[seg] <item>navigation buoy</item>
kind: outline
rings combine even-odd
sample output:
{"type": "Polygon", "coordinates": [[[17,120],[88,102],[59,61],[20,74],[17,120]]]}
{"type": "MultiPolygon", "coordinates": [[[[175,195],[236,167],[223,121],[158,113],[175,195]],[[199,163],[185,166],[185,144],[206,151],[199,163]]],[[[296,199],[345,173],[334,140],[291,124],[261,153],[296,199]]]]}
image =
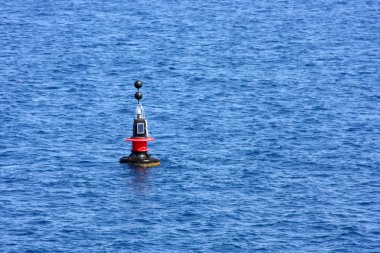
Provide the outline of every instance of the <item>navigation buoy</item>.
{"type": "Polygon", "coordinates": [[[135,81],[134,86],[139,90],[135,93],[135,97],[138,102],[136,109],[136,117],[134,118],[133,129],[133,136],[124,140],[132,142],[132,152],[129,156],[125,156],[120,159],[120,163],[126,163],[134,165],[140,167],[151,167],[160,165],[160,160],[151,156],[148,152],[147,142],[155,140],[153,139],[155,138],[149,137],[147,120],[145,119],[145,115],[143,107],[140,101],[143,97],[143,94],[139,91],[142,86],[142,81],[135,81]]]}

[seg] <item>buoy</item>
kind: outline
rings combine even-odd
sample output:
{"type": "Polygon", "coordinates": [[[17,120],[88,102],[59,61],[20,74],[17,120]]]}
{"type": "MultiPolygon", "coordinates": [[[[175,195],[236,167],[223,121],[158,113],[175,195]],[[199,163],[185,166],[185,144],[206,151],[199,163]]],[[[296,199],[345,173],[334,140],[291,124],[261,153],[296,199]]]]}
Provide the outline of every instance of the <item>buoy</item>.
{"type": "Polygon", "coordinates": [[[151,167],[160,165],[160,160],[148,154],[148,147],[147,143],[155,138],[149,137],[147,119],[146,121],[144,110],[142,104],[140,101],[143,97],[142,91],[141,93],[139,88],[142,88],[142,81],[137,81],[133,84],[138,90],[135,94],[135,98],[137,99],[138,103],[136,107],[136,117],[134,118],[133,129],[133,135],[129,138],[125,138],[126,141],[132,142],[132,152],[129,156],[125,156],[120,159],[120,163],[126,163],[134,165],[138,167],[151,167]]]}

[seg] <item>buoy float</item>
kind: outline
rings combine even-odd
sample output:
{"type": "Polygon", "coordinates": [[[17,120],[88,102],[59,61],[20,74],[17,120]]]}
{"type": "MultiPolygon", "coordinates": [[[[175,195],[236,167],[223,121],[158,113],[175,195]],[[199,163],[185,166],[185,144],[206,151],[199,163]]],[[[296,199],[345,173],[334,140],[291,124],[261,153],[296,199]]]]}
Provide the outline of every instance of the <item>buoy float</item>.
{"type": "Polygon", "coordinates": [[[151,167],[160,165],[160,160],[148,154],[148,147],[147,143],[155,138],[149,137],[148,126],[143,107],[140,101],[143,97],[143,94],[139,91],[142,86],[142,81],[135,81],[134,86],[139,90],[135,93],[135,97],[138,101],[136,109],[136,117],[134,118],[133,129],[133,136],[129,138],[125,138],[126,141],[132,142],[132,152],[129,156],[125,156],[120,159],[120,163],[126,163],[134,165],[138,167],[151,167]]]}

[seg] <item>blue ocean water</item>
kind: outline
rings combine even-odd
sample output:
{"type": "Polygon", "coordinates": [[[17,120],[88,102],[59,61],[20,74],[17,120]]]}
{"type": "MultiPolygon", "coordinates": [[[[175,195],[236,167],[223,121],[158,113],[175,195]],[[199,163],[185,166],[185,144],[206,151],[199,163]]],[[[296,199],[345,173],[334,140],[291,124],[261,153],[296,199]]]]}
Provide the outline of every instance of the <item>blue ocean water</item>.
{"type": "Polygon", "coordinates": [[[380,2],[371,0],[291,1],[214,1],[68,1],[15,1],[0,2],[0,252],[380,252],[380,2]],[[141,169],[119,164],[119,158],[130,153],[130,144],[122,140],[131,135],[135,106],[133,82],[138,79],[143,81],[143,101],[152,136],[157,140],[150,144],[150,153],[161,159],[161,167],[141,169]]]}

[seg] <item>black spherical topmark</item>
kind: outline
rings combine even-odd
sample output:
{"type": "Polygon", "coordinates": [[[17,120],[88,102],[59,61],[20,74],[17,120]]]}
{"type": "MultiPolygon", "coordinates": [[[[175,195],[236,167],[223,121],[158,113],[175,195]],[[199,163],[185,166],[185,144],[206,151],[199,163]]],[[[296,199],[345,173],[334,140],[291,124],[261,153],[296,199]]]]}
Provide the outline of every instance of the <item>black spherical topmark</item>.
{"type": "Polygon", "coordinates": [[[136,80],[138,81],[135,81],[134,86],[138,89],[140,89],[142,86],[142,82],[140,80],[136,80]]]}
{"type": "Polygon", "coordinates": [[[135,94],[135,98],[138,100],[142,99],[143,98],[143,94],[140,92],[136,92],[135,94]]]}

